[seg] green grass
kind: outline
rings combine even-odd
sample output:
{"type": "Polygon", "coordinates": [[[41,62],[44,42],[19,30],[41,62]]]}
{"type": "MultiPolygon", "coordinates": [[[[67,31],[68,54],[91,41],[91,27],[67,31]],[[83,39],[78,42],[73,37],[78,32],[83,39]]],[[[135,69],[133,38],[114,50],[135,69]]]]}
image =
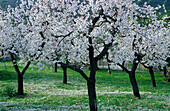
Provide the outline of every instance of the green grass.
{"type": "MultiPolygon", "coordinates": [[[[24,90],[25,94],[22,96],[7,97],[9,96],[4,95],[4,91],[7,86],[13,85],[17,87],[17,76],[10,62],[6,62],[7,69],[5,69],[3,62],[0,62],[0,111],[13,110],[23,110],[27,111],[32,110],[52,110],[63,111],[67,110],[71,111],[73,110],[84,111],[89,110],[89,107],[86,81],[82,77],[81,75],[71,70],[68,70],[68,84],[62,84],[62,70],[59,68],[57,73],[50,69],[38,72],[36,68],[33,70],[29,69],[24,76],[24,90]]],[[[96,75],[96,82],[97,102],[99,111],[125,110],[154,110],[161,111],[159,110],[165,111],[170,110],[170,83],[165,82],[167,78],[161,77],[164,76],[160,73],[155,73],[157,86],[156,89],[152,87],[151,81],[149,73],[136,73],[136,77],[141,95],[142,99],[138,99],[133,96],[132,92],[132,88],[129,79],[128,74],[124,72],[120,71],[112,71],[112,75],[108,74],[107,70],[99,70],[96,75]]],[[[86,70],[84,70],[87,75],[90,73],[86,70]]]]}

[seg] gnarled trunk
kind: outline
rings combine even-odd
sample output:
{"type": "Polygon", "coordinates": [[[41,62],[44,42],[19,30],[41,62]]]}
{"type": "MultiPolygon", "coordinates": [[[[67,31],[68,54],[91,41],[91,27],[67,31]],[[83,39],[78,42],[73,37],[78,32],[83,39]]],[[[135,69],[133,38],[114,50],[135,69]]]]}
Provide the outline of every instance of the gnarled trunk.
{"type": "Polygon", "coordinates": [[[149,72],[151,76],[152,83],[153,87],[156,87],[155,77],[154,76],[153,67],[149,67],[148,70],[149,68],[149,72]]]}
{"type": "Polygon", "coordinates": [[[134,96],[136,96],[136,97],[140,98],[139,90],[138,87],[135,76],[133,73],[129,73],[129,76],[132,87],[134,96]]]}
{"type": "Polygon", "coordinates": [[[23,95],[23,75],[22,74],[18,74],[18,95],[23,95]]]}
{"type": "Polygon", "coordinates": [[[96,95],[95,86],[95,82],[96,68],[97,61],[93,59],[92,61],[91,59],[90,69],[91,67],[90,74],[90,78],[87,80],[88,92],[89,99],[90,111],[97,111],[97,106],[96,95]]]}
{"type": "Polygon", "coordinates": [[[20,72],[19,67],[18,68],[16,57],[15,59],[14,54],[10,53],[11,58],[12,60],[13,66],[17,74],[18,80],[18,95],[23,95],[23,76],[26,71],[29,67],[31,63],[31,61],[28,61],[27,64],[22,71],[23,72],[20,72]]]}
{"type": "Polygon", "coordinates": [[[132,70],[129,72],[130,81],[132,86],[133,92],[134,95],[140,99],[140,96],[138,87],[137,82],[135,76],[135,72],[137,68],[138,64],[139,63],[135,61],[137,60],[135,59],[134,58],[132,70]]]}
{"type": "Polygon", "coordinates": [[[134,61],[133,66],[131,71],[130,71],[125,67],[122,65],[118,63],[119,66],[125,71],[129,74],[130,81],[132,86],[134,96],[138,97],[140,100],[140,96],[138,87],[135,76],[135,73],[138,63],[135,63],[134,61]]]}
{"type": "Polygon", "coordinates": [[[55,72],[57,72],[57,63],[55,63],[55,72]]]}
{"type": "Polygon", "coordinates": [[[110,62],[109,57],[109,53],[107,51],[106,56],[106,58],[108,66],[108,71],[111,76],[111,70],[109,62],[110,62]]]}
{"type": "MultiPolygon", "coordinates": [[[[123,67],[124,67],[125,67],[125,61],[122,62],[123,67]]],[[[122,67],[122,71],[125,71],[124,68],[123,69],[122,67]]]]}
{"type": "Polygon", "coordinates": [[[95,84],[95,80],[87,80],[88,92],[89,99],[90,111],[97,111],[97,104],[96,97],[95,84]]]}
{"type": "Polygon", "coordinates": [[[63,66],[60,67],[63,69],[63,83],[66,84],[67,84],[67,67],[63,66]]]}
{"type": "Polygon", "coordinates": [[[111,76],[111,70],[109,62],[108,64],[108,71],[111,76]]]}
{"type": "MultiPolygon", "coordinates": [[[[100,69],[97,64],[95,64],[95,68],[96,70],[100,70],[100,69]]],[[[91,67],[89,67],[88,70],[91,70],[91,67]]]]}
{"type": "Polygon", "coordinates": [[[164,73],[163,71],[163,77],[167,77],[166,73],[167,75],[167,71],[166,66],[164,67],[163,68],[164,73]]]}

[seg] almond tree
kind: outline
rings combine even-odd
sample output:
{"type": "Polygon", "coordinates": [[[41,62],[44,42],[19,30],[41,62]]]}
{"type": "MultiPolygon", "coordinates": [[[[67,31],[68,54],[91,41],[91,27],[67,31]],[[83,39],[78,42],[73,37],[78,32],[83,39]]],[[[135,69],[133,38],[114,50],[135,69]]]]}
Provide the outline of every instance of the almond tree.
{"type": "MultiPolygon", "coordinates": [[[[106,1],[102,0],[92,1],[92,0],[80,2],[78,1],[73,1],[69,0],[69,1],[62,2],[64,6],[68,2],[68,7],[63,8],[72,14],[74,19],[71,20],[72,26],[68,29],[71,30],[72,28],[72,33],[67,36],[62,37],[62,41],[57,43],[58,49],[50,44],[48,46],[50,50],[44,50],[48,55],[42,57],[41,60],[44,61],[53,60],[56,54],[60,56],[59,60],[62,67],[66,67],[74,70],[80,73],[87,82],[88,92],[89,98],[90,110],[97,110],[97,104],[95,86],[95,78],[97,61],[101,59],[106,55],[108,51],[116,53],[108,49],[113,45],[117,44],[116,38],[119,40],[126,40],[127,37],[128,42],[133,44],[131,45],[132,53],[128,52],[124,46],[120,47],[122,49],[123,47],[125,51],[131,55],[130,60],[133,60],[133,67],[131,71],[130,71],[123,67],[129,74],[130,79],[133,86],[134,95],[140,98],[140,96],[137,84],[135,77],[135,71],[139,63],[145,55],[141,54],[140,45],[145,46],[143,42],[143,38],[145,30],[145,27],[138,24],[138,17],[149,16],[153,20],[156,18],[155,13],[152,13],[153,10],[152,7],[139,7],[131,1],[127,0],[128,1],[118,1],[108,0],[106,1]],[[86,65],[86,64],[90,65],[90,76],[88,77],[78,66],[86,65]],[[67,58],[69,64],[62,63],[67,58]],[[131,38],[128,39],[129,35],[131,38]]],[[[124,53],[119,51],[118,53],[122,56],[119,56],[120,59],[117,58],[118,63],[121,63],[127,59],[124,53]]],[[[151,26],[154,26],[157,21],[155,23],[151,23],[151,26]]],[[[50,39],[47,43],[51,43],[50,39]]],[[[147,35],[149,36],[150,31],[147,35]]],[[[122,66],[121,64],[118,65],[122,66]]]]}
{"type": "MultiPolygon", "coordinates": [[[[59,2],[65,7],[57,10],[61,10],[61,14],[63,14],[62,19],[55,22],[50,21],[52,17],[50,15],[48,18],[46,24],[49,29],[48,35],[46,40],[46,44],[40,52],[42,54],[40,58],[36,61],[43,66],[42,62],[49,63],[60,61],[59,63],[62,67],[66,67],[74,70],[80,73],[87,82],[88,91],[90,108],[91,111],[97,111],[97,104],[95,86],[95,82],[96,68],[98,60],[102,59],[107,53],[108,49],[111,47],[116,36],[122,36],[122,32],[124,34],[130,30],[126,27],[133,23],[133,13],[135,10],[136,5],[132,3],[133,2],[128,0],[126,1],[117,1],[109,0],[105,1],[103,0],[91,1],[93,0],[87,1],[73,1],[69,0],[67,1],[59,2]],[[90,65],[90,76],[88,77],[78,66],[86,65],[90,65]],[[54,23],[58,23],[56,22],[60,21],[62,27],[56,27],[54,23]],[[69,64],[62,63],[66,58],[69,62],[69,64]],[[59,56],[59,60],[52,61],[57,57],[55,56],[59,56]],[[69,15],[74,18],[69,19],[71,18],[66,15],[69,15]],[[60,32],[57,30],[58,28],[62,31],[60,32]],[[57,28],[50,28],[54,26],[57,28]],[[57,37],[56,41],[53,40],[57,37]],[[66,34],[68,36],[62,36],[66,34]],[[58,37],[57,35],[63,35],[58,37]],[[64,12],[68,12],[67,14],[64,12]],[[51,39],[47,38],[51,37],[51,39]],[[66,24],[71,23],[68,25],[66,24]]],[[[43,6],[43,12],[48,12],[41,17],[45,18],[51,11],[49,5],[53,5],[59,1],[46,1],[42,2],[38,0],[38,5],[43,6]]],[[[59,16],[61,15],[56,15],[59,16]]]]}
{"type": "MultiPolygon", "coordinates": [[[[54,63],[59,62],[64,69],[69,68],[79,72],[82,76],[87,82],[90,110],[95,111],[97,110],[97,103],[95,85],[95,79],[97,62],[105,56],[113,44],[117,43],[116,38],[119,39],[123,38],[130,36],[134,44],[133,46],[134,56],[138,57],[134,59],[134,66],[133,70],[130,74],[133,84],[136,85],[135,81],[135,77],[134,73],[138,63],[137,59],[142,59],[138,52],[134,52],[138,49],[138,42],[141,35],[142,28],[138,26],[137,19],[137,15],[143,16],[143,8],[138,7],[132,0],[86,0],[77,1],[71,0],[38,0],[36,1],[32,0],[28,0],[28,2],[21,0],[21,5],[14,9],[11,9],[12,15],[16,15],[10,20],[14,20],[18,30],[21,23],[22,31],[25,34],[24,37],[31,37],[29,43],[32,45],[28,45],[30,51],[24,51],[31,53],[26,55],[21,54],[23,58],[29,58],[30,61],[35,60],[42,70],[45,66],[44,63],[48,63],[50,64],[54,63]],[[90,65],[90,74],[89,78],[78,66],[83,66],[84,65],[90,65]],[[69,61],[69,64],[64,63],[65,59],[69,61]],[[139,34],[134,34],[134,32],[139,32],[139,34]]],[[[139,93],[134,92],[136,96],[140,97],[139,93]]],[[[21,50],[22,53],[24,50],[21,50]]]]}
{"type": "Polygon", "coordinates": [[[11,56],[11,59],[15,70],[18,76],[18,93],[19,95],[23,95],[23,76],[26,71],[28,68],[31,62],[30,61],[26,62],[26,64],[23,70],[21,71],[20,72],[19,67],[16,60],[17,56],[21,58],[22,59],[26,58],[28,54],[29,56],[29,52],[31,52],[30,47],[30,37],[31,36],[27,35],[28,31],[27,28],[23,22],[23,20],[21,19],[16,19],[19,20],[13,19],[18,17],[14,16],[13,11],[10,9],[13,9],[9,7],[7,10],[8,11],[1,11],[1,15],[0,13],[1,18],[1,22],[3,23],[1,27],[1,47],[1,54],[4,58],[5,57],[9,55],[11,56]]]}
{"type": "Polygon", "coordinates": [[[48,50],[50,50],[48,46],[54,46],[56,43],[56,41],[62,41],[62,37],[63,38],[71,33],[67,30],[64,28],[67,27],[71,27],[71,25],[66,25],[64,20],[68,19],[69,13],[65,12],[64,10],[64,6],[61,1],[56,1],[50,6],[49,7],[47,3],[51,3],[51,1],[47,2],[48,1],[40,1],[28,0],[28,2],[21,0],[21,4],[18,6],[14,8],[8,7],[7,11],[1,11],[1,22],[3,23],[1,27],[1,37],[2,41],[1,48],[2,50],[0,54],[4,56],[9,55],[10,55],[13,63],[13,65],[18,76],[18,94],[22,95],[23,93],[23,75],[30,65],[31,61],[35,60],[39,63],[43,59],[39,59],[44,57],[43,54],[48,54],[42,50],[44,50],[44,48],[48,48],[48,50]],[[22,72],[19,70],[16,58],[17,56],[25,62],[26,64],[22,72]],[[48,44],[46,44],[48,40],[49,41],[48,44]],[[64,33],[65,35],[60,35],[64,33]],[[62,25],[65,24],[65,27],[62,25]]]}
{"type": "MultiPolygon", "coordinates": [[[[72,34],[71,34],[62,41],[59,45],[61,49],[60,50],[60,54],[58,55],[61,55],[59,64],[66,67],[74,70],[80,73],[87,82],[90,110],[92,111],[96,111],[97,109],[97,101],[96,96],[95,83],[96,67],[98,60],[102,59],[107,53],[109,49],[112,45],[113,44],[116,37],[120,37],[124,36],[129,33],[130,28],[126,28],[129,26],[134,23],[133,22],[133,12],[135,11],[136,5],[132,3],[133,2],[128,0],[126,1],[117,1],[109,0],[107,1],[101,0],[93,1],[91,0],[87,2],[85,1],[82,2],[70,1],[69,2],[71,6],[75,5],[76,9],[70,12],[73,13],[74,19],[74,23],[72,28],[74,29],[72,34]],[[90,65],[90,74],[89,78],[79,67],[76,66],[81,66],[84,65],[90,65]],[[67,64],[66,64],[62,62],[64,58],[68,58],[66,59],[71,63],[67,64]],[[68,42],[63,42],[66,41],[68,42]]],[[[54,55],[54,53],[49,50],[47,51],[54,55]]]]}
{"type": "Polygon", "coordinates": [[[167,59],[168,59],[170,55],[169,50],[170,50],[169,47],[170,42],[169,42],[168,38],[170,34],[169,33],[169,29],[165,27],[161,28],[160,26],[158,31],[157,29],[152,36],[154,37],[150,38],[150,43],[148,43],[149,46],[145,49],[147,49],[145,53],[150,53],[145,55],[141,62],[141,63],[144,67],[149,69],[149,72],[151,76],[153,87],[156,87],[156,83],[155,81],[153,68],[158,68],[156,69],[160,68],[163,69],[168,63],[167,64],[167,59]],[[152,41],[152,45],[151,43],[152,41]]]}
{"type": "Polygon", "coordinates": [[[154,74],[152,68],[160,65],[163,66],[167,63],[165,61],[169,55],[168,48],[168,39],[167,37],[169,30],[168,28],[164,27],[164,23],[163,20],[157,20],[157,18],[156,13],[152,7],[146,5],[140,10],[143,10],[139,14],[139,16],[137,13],[138,18],[145,20],[146,25],[141,24],[136,21],[137,22],[133,24],[133,29],[129,36],[123,39],[118,39],[117,43],[119,43],[111,49],[116,51],[110,51],[111,54],[110,59],[123,69],[129,74],[130,81],[132,85],[134,95],[140,98],[139,90],[137,84],[135,77],[135,72],[139,63],[142,63],[145,67],[149,68],[150,73],[151,75],[153,86],[156,87],[154,76],[154,74]],[[120,63],[125,62],[123,61],[131,62],[132,64],[132,68],[133,69],[129,70],[120,63]],[[143,15],[144,14],[140,14],[143,13],[145,14],[143,15]]]}

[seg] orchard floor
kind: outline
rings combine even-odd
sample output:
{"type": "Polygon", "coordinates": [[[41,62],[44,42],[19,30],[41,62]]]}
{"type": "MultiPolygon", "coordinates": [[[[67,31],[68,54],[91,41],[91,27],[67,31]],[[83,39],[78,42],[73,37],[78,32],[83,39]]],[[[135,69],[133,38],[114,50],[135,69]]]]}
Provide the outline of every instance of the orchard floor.
{"type": "MultiPolygon", "coordinates": [[[[62,84],[62,70],[58,68],[58,73],[54,72],[54,69],[42,70],[39,73],[35,67],[34,70],[29,69],[24,76],[24,95],[22,96],[16,95],[12,97],[6,96],[7,90],[12,90],[12,89],[16,90],[17,86],[17,76],[10,62],[6,62],[6,69],[2,61],[0,64],[0,111],[32,111],[36,110],[40,111],[44,110],[65,111],[75,111],[73,110],[82,111],[88,111],[89,109],[88,97],[86,81],[81,77],[81,75],[71,70],[67,70],[68,74],[68,84],[62,84]]],[[[99,111],[119,111],[117,110],[126,111],[132,111],[134,110],[139,111],[143,110],[148,111],[170,111],[170,83],[166,82],[167,78],[164,78],[161,73],[155,73],[157,86],[156,89],[152,87],[151,81],[149,73],[136,73],[136,77],[141,95],[141,99],[135,98],[132,93],[132,88],[129,79],[128,74],[124,72],[120,71],[112,71],[111,75],[108,74],[107,70],[101,70],[97,71],[96,78],[96,83],[97,103],[99,111]]],[[[85,70],[84,71],[89,75],[89,71],[85,70]]]]}

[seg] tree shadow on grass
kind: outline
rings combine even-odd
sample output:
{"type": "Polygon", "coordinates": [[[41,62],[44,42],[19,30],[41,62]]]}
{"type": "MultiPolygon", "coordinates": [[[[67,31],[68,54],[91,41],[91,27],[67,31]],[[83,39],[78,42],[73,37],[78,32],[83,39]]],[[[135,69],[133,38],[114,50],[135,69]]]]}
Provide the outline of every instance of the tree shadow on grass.
{"type": "Polygon", "coordinates": [[[17,78],[17,74],[14,72],[12,72],[4,70],[2,71],[0,71],[0,81],[9,80],[16,80],[17,78]]]}

